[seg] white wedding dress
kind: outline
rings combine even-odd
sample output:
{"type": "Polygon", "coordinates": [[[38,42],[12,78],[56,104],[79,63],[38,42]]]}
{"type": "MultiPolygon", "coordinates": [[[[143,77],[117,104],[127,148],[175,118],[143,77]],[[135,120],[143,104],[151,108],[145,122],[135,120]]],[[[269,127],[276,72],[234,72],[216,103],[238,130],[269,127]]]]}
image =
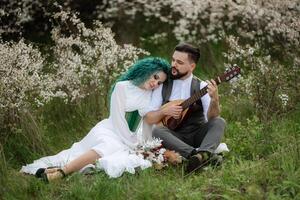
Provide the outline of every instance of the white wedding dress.
{"type": "MultiPolygon", "coordinates": [[[[141,156],[136,155],[133,151],[139,141],[151,138],[151,127],[141,120],[139,127],[135,132],[131,132],[125,117],[125,113],[138,110],[140,116],[144,116],[147,108],[149,105],[152,91],[146,91],[134,85],[129,81],[122,81],[117,83],[112,93],[111,99],[110,114],[109,118],[102,120],[80,141],[75,143],[68,149],[64,150],[53,156],[44,157],[34,161],[33,163],[22,167],[21,172],[31,174],[35,174],[38,169],[53,166],[58,166],[62,167],[87,151],[92,149],[98,153],[101,157],[96,163],[96,167],[102,169],[111,177],[119,177],[126,171],[131,173],[135,173],[135,168],[139,167],[143,169],[150,167],[152,164],[148,160],[144,160],[141,156]]],[[[81,171],[85,169],[88,165],[81,169],[81,171]]]]}

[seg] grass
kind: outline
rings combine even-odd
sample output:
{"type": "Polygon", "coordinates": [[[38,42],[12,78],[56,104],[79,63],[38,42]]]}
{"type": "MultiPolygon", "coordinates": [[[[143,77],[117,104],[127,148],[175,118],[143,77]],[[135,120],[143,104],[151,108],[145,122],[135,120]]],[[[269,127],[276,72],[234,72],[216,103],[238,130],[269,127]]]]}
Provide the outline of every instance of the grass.
{"type": "MultiPolygon", "coordinates": [[[[300,199],[300,148],[299,144],[300,128],[300,114],[299,109],[280,121],[275,119],[267,125],[260,122],[254,117],[247,119],[229,118],[225,141],[231,150],[225,157],[224,163],[219,167],[210,166],[203,170],[187,177],[183,176],[183,166],[171,167],[158,171],[151,168],[134,174],[125,174],[117,179],[110,179],[103,171],[92,175],[85,175],[74,173],[63,180],[52,184],[47,184],[37,179],[33,176],[23,175],[18,172],[24,161],[29,162],[44,155],[43,151],[33,153],[33,155],[20,159],[6,157],[6,165],[3,152],[0,148],[1,168],[1,191],[3,199],[190,199],[300,199]]],[[[42,120],[44,135],[48,142],[50,152],[53,153],[68,147],[87,133],[90,128],[96,123],[95,116],[86,112],[79,106],[61,106],[56,101],[57,110],[53,109],[53,105],[49,105],[46,116],[42,120]]],[[[14,148],[22,148],[15,144],[14,148]]]]}
{"type": "MultiPolygon", "coordinates": [[[[158,171],[151,168],[132,174],[125,173],[122,177],[115,179],[110,179],[103,171],[92,175],[84,175],[75,173],[58,182],[47,184],[32,176],[19,173],[21,166],[43,156],[54,154],[63,149],[68,148],[75,142],[79,140],[101,119],[105,118],[107,114],[102,97],[96,95],[84,99],[80,104],[66,105],[60,100],[53,101],[36,114],[23,113],[20,125],[6,141],[4,145],[0,143],[0,199],[14,200],[19,199],[106,199],[189,199],[244,199],[269,199],[273,200],[290,199],[300,199],[300,105],[291,113],[287,115],[282,119],[274,119],[267,123],[263,123],[258,120],[250,104],[243,98],[236,104],[227,99],[222,97],[222,113],[228,124],[224,139],[231,151],[225,155],[225,162],[219,167],[210,166],[203,170],[185,177],[183,171],[183,166],[170,167],[158,171]]],[[[213,78],[220,73],[224,60],[222,53],[225,49],[224,44],[216,44],[211,43],[201,46],[201,58],[195,74],[204,80],[213,78]]],[[[173,48],[177,43],[176,39],[170,35],[166,38],[156,43],[148,39],[153,33],[147,29],[142,28],[144,40],[135,42],[155,56],[161,56],[169,60],[173,48]]],[[[156,32],[158,27],[162,31],[170,32],[169,27],[161,27],[153,22],[152,31],[156,32]]],[[[123,39],[129,37],[134,41],[140,38],[140,32],[134,35],[126,35],[122,32],[123,39]]],[[[224,83],[219,89],[222,96],[229,90],[224,83]]],[[[137,25],[144,27],[145,23],[139,24],[134,23],[135,29],[137,25]]]]}
{"type": "MultiPolygon", "coordinates": [[[[208,166],[206,169],[188,176],[183,176],[183,166],[171,167],[158,171],[151,168],[134,174],[125,173],[121,178],[111,179],[102,171],[93,175],[85,175],[74,173],[63,180],[55,183],[47,184],[33,177],[19,173],[21,166],[43,156],[54,154],[70,146],[85,136],[96,123],[107,116],[107,111],[98,95],[87,97],[80,104],[66,105],[61,100],[55,100],[46,106],[37,114],[38,118],[34,119],[32,114],[24,115],[20,128],[7,140],[5,144],[0,144],[0,199],[89,199],[189,199],[270,199],[300,199],[300,146],[299,142],[300,132],[300,105],[282,119],[274,119],[267,123],[260,122],[257,118],[249,103],[242,99],[237,105],[224,95],[228,89],[225,83],[220,88],[223,117],[228,121],[224,139],[231,151],[225,155],[225,162],[219,167],[208,166]]],[[[151,51],[164,52],[174,44],[157,49],[155,45],[151,51]]],[[[203,80],[214,77],[214,75],[209,74],[200,76],[203,80]]],[[[217,45],[209,47],[215,49],[217,45]]],[[[196,74],[203,74],[197,70],[196,74]]]]}

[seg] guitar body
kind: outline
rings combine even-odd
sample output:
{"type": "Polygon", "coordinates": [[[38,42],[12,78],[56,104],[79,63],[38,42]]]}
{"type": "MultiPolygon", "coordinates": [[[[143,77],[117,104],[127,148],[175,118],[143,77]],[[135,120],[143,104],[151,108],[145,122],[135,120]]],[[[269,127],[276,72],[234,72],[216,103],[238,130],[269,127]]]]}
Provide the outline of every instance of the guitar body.
{"type": "MultiPolygon", "coordinates": [[[[171,130],[174,130],[179,127],[179,126],[186,117],[187,114],[189,109],[188,108],[184,110],[183,110],[181,115],[180,118],[176,119],[171,116],[167,116],[162,119],[160,124],[167,127],[171,130]]],[[[167,107],[171,105],[180,105],[185,100],[176,100],[169,102],[163,105],[162,108],[167,107]]]]}
{"type": "MultiPolygon", "coordinates": [[[[174,130],[180,127],[182,123],[185,119],[189,118],[194,109],[190,106],[192,105],[204,95],[207,93],[207,86],[206,86],[199,91],[195,93],[189,98],[185,100],[177,100],[169,102],[162,106],[162,108],[172,105],[178,105],[182,106],[183,110],[181,114],[180,118],[176,119],[170,116],[166,116],[156,125],[162,125],[167,127],[171,130],[174,130]]],[[[226,70],[226,73],[223,74],[214,79],[217,85],[221,83],[221,82],[225,82],[229,81],[240,74],[240,68],[237,66],[235,66],[230,69],[226,70]]]]}

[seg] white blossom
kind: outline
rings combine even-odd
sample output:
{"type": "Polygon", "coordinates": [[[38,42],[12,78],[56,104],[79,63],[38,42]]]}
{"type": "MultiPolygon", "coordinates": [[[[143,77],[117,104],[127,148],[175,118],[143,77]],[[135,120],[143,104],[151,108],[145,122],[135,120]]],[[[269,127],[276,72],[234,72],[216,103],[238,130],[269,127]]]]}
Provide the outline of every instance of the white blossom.
{"type": "Polygon", "coordinates": [[[62,23],[71,21],[77,29],[80,34],[73,34],[69,36],[65,36],[62,31],[60,26],[53,29],[52,33],[52,37],[55,43],[54,50],[55,57],[54,64],[55,73],[50,75],[53,83],[52,86],[54,90],[58,90],[58,92],[54,91],[53,96],[59,96],[63,98],[67,97],[67,100],[74,101],[83,98],[94,91],[100,91],[104,97],[106,96],[109,88],[117,77],[136,61],[140,55],[145,55],[149,54],[145,51],[128,44],[121,46],[117,44],[113,37],[113,34],[109,28],[104,28],[102,24],[98,21],[95,22],[93,29],[86,28],[84,24],[74,15],[65,12],[61,12],[54,15],[62,23]]]}
{"type": "Polygon", "coordinates": [[[300,25],[299,26],[300,16],[299,2],[296,0],[288,0],[284,1],[278,0],[245,0],[237,1],[229,0],[225,1],[213,0],[160,0],[154,1],[146,0],[124,1],[112,0],[107,2],[105,7],[99,8],[99,18],[104,18],[112,20],[123,16],[119,13],[123,11],[124,15],[134,18],[137,13],[144,15],[147,19],[153,17],[159,19],[162,23],[166,23],[173,26],[173,33],[179,41],[186,40],[201,43],[211,41],[217,42],[225,37],[219,37],[219,31],[223,31],[230,33],[237,30],[238,35],[252,40],[258,37],[264,38],[267,43],[275,42],[275,38],[282,37],[286,42],[285,46],[294,45],[299,46],[300,37],[299,33],[300,25]],[[170,12],[165,12],[167,10],[170,12]]]}
{"type": "MultiPolygon", "coordinates": [[[[267,50],[262,48],[260,43],[241,45],[237,37],[230,36],[227,39],[229,49],[227,53],[224,53],[224,56],[227,60],[226,67],[232,66],[234,63],[241,67],[243,76],[239,81],[232,85],[231,93],[236,93],[232,97],[237,101],[241,100],[239,95],[243,95],[251,101],[259,114],[260,112],[264,117],[271,116],[271,114],[279,113],[285,111],[285,107],[292,106],[300,96],[295,92],[296,88],[299,88],[299,84],[296,80],[300,70],[300,65],[299,58],[295,57],[292,66],[285,66],[281,63],[271,57],[267,50]]],[[[285,58],[291,62],[292,58],[285,58]]]]}
{"type": "Polygon", "coordinates": [[[289,98],[287,94],[279,94],[278,96],[281,100],[283,108],[284,107],[286,107],[289,100],[289,98]]]}
{"type": "Polygon", "coordinates": [[[0,88],[0,104],[1,108],[7,110],[14,109],[18,110],[20,108],[27,107],[30,101],[38,101],[40,106],[44,102],[43,95],[43,91],[48,91],[47,85],[43,84],[43,81],[47,79],[47,76],[42,73],[43,66],[44,62],[44,58],[41,56],[40,52],[31,45],[28,45],[22,40],[17,43],[13,43],[3,42],[0,43],[0,88]]]}

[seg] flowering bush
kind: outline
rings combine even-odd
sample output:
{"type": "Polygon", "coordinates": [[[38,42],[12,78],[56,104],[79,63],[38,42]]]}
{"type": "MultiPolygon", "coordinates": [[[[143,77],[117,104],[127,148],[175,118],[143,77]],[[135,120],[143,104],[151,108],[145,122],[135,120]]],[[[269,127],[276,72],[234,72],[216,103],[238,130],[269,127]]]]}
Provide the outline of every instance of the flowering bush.
{"type": "Polygon", "coordinates": [[[25,44],[23,40],[22,40],[17,43],[9,42],[3,43],[5,42],[0,42],[0,74],[1,72],[0,81],[0,102],[1,114],[8,116],[14,117],[15,112],[19,109],[28,107],[28,105],[34,101],[40,102],[42,95],[42,90],[47,90],[43,82],[48,77],[42,73],[44,63],[44,59],[39,51],[30,45],[25,44]]]}
{"type": "MultiPolygon", "coordinates": [[[[144,0],[127,1],[121,0],[92,2],[97,8],[96,13],[100,19],[110,23],[110,24],[119,20],[133,20],[143,15],[141,19],[146,22],[155,18],[161,22],[161,28],[155,31],[160,32],[165,25],[173,26],[173,33],[179,41],[186,40],[201,44],[211,41],[219,41],[224,39],[225,35],[232,34],[252,41],[260,38],[268,44],[272,46],[277,45],[285,47],[295,46],[299,46],[300,36],[300,25],[299,21],[300,13],[300,3],[296,0],[288,0],[284,1],[278,0],[228,0],[224,1],[214,0],[189,0],[185,1],[179,0],[156,0],[158,1],[144,0]]],[[[5,32],[14,32],[19,31],[23,24],[32,21],[40,15],[44,15],[40,19],[48,19],[57,9],[51,9],[48,7],[60,7],[66,10],[76,10],[75,8],[86,6],[72,0],[62,1],[56,1],[52,4],[48,4],[42,1],[20,0],[5,0],[0,3],[1,7],[0,12],[0,19],[3,25],[0,25],[0,33],[5,32]]],[[[91,15],[91,13],[80,13],[84,15],[91,15]]],[[[44,22],[45,26],[50,26],[44,22]]]]}
{"type": "Polygon", "coordinates": [[[131,45],[127,45],[121,46],[117,44],[110,29],[104,28],[100,22],[95,21],[93,29],[86,28],[84,24],[76,16],[66,12],[61,12],[54,15],[54,17],[60,25],[53,29],[52,34],[52,38],[55,43],[54,50],[54,55],[52,79],[52,85],[53,89],[49,96],[62,97],[68,101],[73,101],[84,97],[96,91],[99,91],[101,96],[106,97],[110,87],[115,79],[131,65],[136,61],[139,56],[147,54],[147,52],[131,45]]]}
{"type": "MultiPolygon", "coordinates": [[[[22,30],[24,29],[24,25],[28,24],[35,20],[40,14],[37,13],[42,13],[44,16],[45,14],[46,1],[36,0],[35,1],[29,0],[2,0],[0,3],[0,35],[4,34],[5,35],[12,35],[21,36],[22,34],[22,30]]],[[[42,28],[46,29],[47,24],[45,23],[42,28]]]]}
{"type": "Polygon", "coordinates": [[[239,101],[241,95],[249,98],[255,108],[261,119],[267,119],[272,116],[277,115],[290,109],[296,104],[299,97],[299,93],[294,91],[299,90],[300,85],[295,74],[299,74],[300,70],[299,62],[299,58],[295,57],[290,58],[292,65],[290,66],[285,66],[271,57],[267,51],[260,47],[259,43],[255,43],[254,46],[247,45],[241,46],[236,37],[232,36],[228,38],[229,51],[223,55],[228,59],[227,67],[235,63],[242,67],[243,71],[243,78],[235,84],[232,91],[240,95],[233,95],[236,99],[236,101],[239,101]]]}
{"type": "Polygon", "coordinates": [[[99,14],[100,18],[108,19],[112,20],[129,16],[127,19],[138,17],[142,15],[146,18],[145,22],[154,18],[159,20],[163,24],[173,27],[173,33],[179,41],[189,41],[203,47],[203,55],[216,53],[207,52],[207,48],[211,48],[210,44],[215,43],[222,44],[229,36],[229,47],[230,49],[225,58],[230,64],[237,63],[242,66],[245,73],[244,78],[239,85],[241,93],[247,92],[249,98],[258,112],[261,118],[267,117],[270,113],[277,114],[284,112],[292,108],[299,99],[299,85],[294,74],[299,73],[300,21],[300,3],[296,0],[289,0],[285,1],[277,0],[229,0],[225,1],[213,0],[190,0],[186,1],[178,0],[160,0],[156,1],[144,0],[127,1],[113,0],[106,3],[106,6],[98,9],[104,11],[99,14]],[[230,35],[239,38],[239,44],[233,39],[230,35]]]}
{"type": "MultiPolygon", "coordinates": [[[[44,59],[39,51],[31,45],[26,43],[21,39],[18,43],[10,42],[1,42],[0,45],[0,121],[0,142],[4,148],[8,147],[12,148],[15,152],[21,152],[28,156],[28,150],[37,150],[44,151],[45,147],[43,144],[41,135],[34,119],[33,112],[33,105],[41,105],[48,100],[43,96],[44,91],[48,91],[50,89],[46,83],[47,75],[43,73],[44,59]],[[22,143],[22,148],[18,148],[16,147],[22,143]]],[[[23,159],[20,153],[15,153],[19,155],[17,159],[23,159]]]]}
{"type": "Polygon", "coordinates": [[[43,56],[40,51],[29,44],[25,44],[24,39],[17,42],[0,42],[0,108],[1,133],[0,140],[6,140],[12,132],[17,134],[15,134],[16,138],[23,138],[25,136],[32,145],[41,144],[41,134],[38,125],[35,120],[37,116],[36,109],[33,105],[41,106],[55,98],[62,98],[67,102],[81,101],[80,99],[96,92],[101,100],[99,108],[101,112],[105,113],[107,107],[101,103],[106,100],[107,94],[114,80],[131,65],[141,55],[148,54],[144,50],[128,45],[121,46],[116,43],[109,28],[104,28],[100,22],[95,22],[95,28],[89,29],[74,15],[64,12],[60,12],[53,16],[58,23],[52,32],[52,36],[54,44],[51,52],[46,52],[43,56]],[[18,134],[23,136],[21,137],[16,136],[18,134]]]}
{"type": "Polygon", "coordinates": [[[192,41],[199,44],[209,41],[218,41],[223,39],[226,34],[232,34],[252,40],[258,38],[262,38],[268,43],[276,43],[285,46],[299,46],[300,37],[299,33],[300,27],[300,3],[296,0],[289,0],[285,1],[277,0],[270,0],[266,1],[258,0],[240,0],[236,1],[230,0],[225,1],[211,0],[190,0],[186,1],[178,0],[160,0],[156,1],[144,0],[126,1],[112,0],[106,2],[105,6],[99,6],[99,18],[114,19],[120,17],[129,16],[133,18],[140,14],[144,15],[146,19],[155,18],[159,19],[163,23],[173,25],[173,32],[179,41],[185,40],[192,41]],[[283,45],[282,41],[286,42],[283,45]]]}

